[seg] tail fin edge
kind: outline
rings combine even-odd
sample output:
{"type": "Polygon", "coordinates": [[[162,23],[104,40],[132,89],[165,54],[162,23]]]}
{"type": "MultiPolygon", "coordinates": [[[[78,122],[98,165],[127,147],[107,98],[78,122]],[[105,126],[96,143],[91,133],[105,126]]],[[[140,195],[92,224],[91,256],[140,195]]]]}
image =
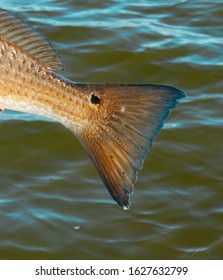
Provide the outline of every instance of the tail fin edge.
{"type": "Polygon", "coordinates": [[[130,197],[133,192],[136,179],[139,172],[142,168],[145,159],[151,149],[153,143],[159,133],[171,111],[178,103],[178,100],[186,96],[184,92],[176,88],[170,86],[149,84],[145,85],[118,85],[103,84],[99,85],[90,85],[99,96],[101,101],[98,109],[103,111],[102,118],[92,120],[81,135],[77,135],[83,146],[90,156],[96,167],[104,183],[115,201],[124,209],[128,209],[130,205],[130,197]]]}

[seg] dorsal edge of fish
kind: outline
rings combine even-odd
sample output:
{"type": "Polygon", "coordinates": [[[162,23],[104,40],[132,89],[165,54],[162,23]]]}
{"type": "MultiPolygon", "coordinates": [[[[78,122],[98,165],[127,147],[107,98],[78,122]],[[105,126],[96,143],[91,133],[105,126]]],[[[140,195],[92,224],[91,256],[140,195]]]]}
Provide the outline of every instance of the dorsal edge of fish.
{"type": "Polygon", "coordinates": [[[33,59],[43,65],[47,68],[53,70],[63,70],[64,66],[61,58],[57,54],[54,48],[49,41],[42,37],[42,35],[38,33],[35,29],[27,25],[25,22],[6,10],[0,8],[0,40],[12,45],[16,48],[25,53],[33,59]]]}

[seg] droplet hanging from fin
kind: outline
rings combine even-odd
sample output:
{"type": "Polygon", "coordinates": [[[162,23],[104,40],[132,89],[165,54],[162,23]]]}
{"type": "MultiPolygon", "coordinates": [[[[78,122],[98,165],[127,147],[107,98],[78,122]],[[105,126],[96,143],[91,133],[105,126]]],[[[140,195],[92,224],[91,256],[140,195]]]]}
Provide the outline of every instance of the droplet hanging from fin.
{"type": "Polygon", "coordinates": [[[164,123],[170,112],[177,104],[179,99],[186,96],[181,90],[170,86],[156,85],[112,85],[89,85],[89,92],[98,93],[100,99],[100,103],[96,105],[98,110],[96,118],[92,115],[92,119],[80,135],[76,135],[92,159],[103,181],[116,202],[125,209],[129,209],[130,197],[133,192],[134,186],[138,173],[141,169],[144,161],[151,148],[153,142],[159,133],[164,123]],[[101,110],[101,118],[99,110],[101,110]]]}

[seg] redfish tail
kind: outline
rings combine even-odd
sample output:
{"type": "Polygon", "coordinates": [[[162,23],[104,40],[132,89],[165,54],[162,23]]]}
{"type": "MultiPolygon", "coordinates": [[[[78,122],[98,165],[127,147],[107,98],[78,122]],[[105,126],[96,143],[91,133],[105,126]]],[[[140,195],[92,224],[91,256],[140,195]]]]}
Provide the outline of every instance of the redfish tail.
{"type": "Polygon", "coordinates": [[[96,167],[102,179],[114,200],[125,209],[128,209],[130,204],[130,196],[133,192],[134,186],[138,173],[141,169],[144,161],[151,148],[153,142],[157,136],[170,112],[177,104],[179,99],[185,97],[185,93],[178,89],[170,86],[150,84],[130,84],[117,85],[103,84],[101,85],[88,85],[89,89],[94,92],[95,106],[97,106],[97,118],[92,118],[89,125],[78,137],[83,146],[90,156],[96,167]]]}

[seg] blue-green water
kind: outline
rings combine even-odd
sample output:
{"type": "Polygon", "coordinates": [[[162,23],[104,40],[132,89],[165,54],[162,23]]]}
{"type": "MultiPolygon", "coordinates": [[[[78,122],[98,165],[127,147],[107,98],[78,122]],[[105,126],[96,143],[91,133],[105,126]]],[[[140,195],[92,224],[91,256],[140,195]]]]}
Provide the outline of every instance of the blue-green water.
{"type": "Polygon", "coordinates": [[[223,5],[222,1],[182,1],[178,0],[166,1],[125,1],[121,0],[105,1],[73,1],[45,0],[27,1],[0,0],[0,6],[15,13],[37,29],[52,42],[64,60],[65,68],[63,75],[77,82],[110,82],[171,84],[184,90],[188,95],[172,113],[160,135],[157,139],[138,179],[130,210],[124,212],[110,197],[88,157],[72,134],[59,124],[38,117],[16,112],[6,111],[0,115],[0,153],[1,157],[0,170],[0,259],[185,259],[223,259],[223,188],[222,179],[223,153],[222,149],[223,101],[222,89],[223,5]]]}

